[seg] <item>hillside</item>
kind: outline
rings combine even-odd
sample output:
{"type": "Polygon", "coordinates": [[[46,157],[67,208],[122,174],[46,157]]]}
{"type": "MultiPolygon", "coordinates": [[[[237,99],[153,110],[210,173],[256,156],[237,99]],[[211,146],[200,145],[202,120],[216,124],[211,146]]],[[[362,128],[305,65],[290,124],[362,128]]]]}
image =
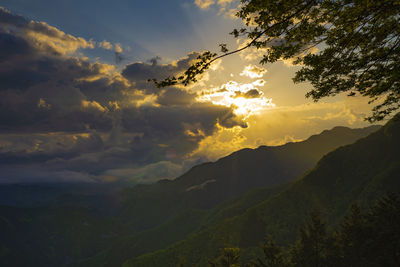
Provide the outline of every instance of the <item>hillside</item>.
{"type": "Polygon", "coordinates": [[[312,170],[294,182],[283,191],[272,196],[267,196],[265,200],[250,208],[239,215],[222,221],[213,226],[198,230],[187,238],[167,248],[129,260],[122,266],[176,266],[180,257],[184,257],[190,267],[196,263],[204,267],[208,258],[214,258],[227,239],[232,244],[243,248],[243,259],[247,258],[258,251],[257,246],[262,241],[266,234],[272,234],[279,243],[286,244],[293,241],[297,234],[297,230],[303,223],[308,212],[314,208],[321,210],[330,227],[334,227],[347,211],[352,203],[358,203],[362,206],[369,205],[375,200],[387,192],[400,192],[400,155],[398,151],[400,144],[400,115],[397,115],[381,129],[367,137],[362,139],[351,145],[341,147],[323,157],[312,170]]]}
{"type": "Polygon", "coordinates": [[[48,194],[43,200],[39,196],[44,192],[53,192],[41,186],[14,186],[4,187],[3,191],[12,197],[7,198],[5,193],[2,202],[18,205],[22,207],[1,207],[1,232],[3,244],[0,250],[0,263],[15,266],[25,266],[33,261],[38,266],[70,265],[80,260],[80,266],[118,266],[127,259],[166,247],[201,229],[210,229],[221,222],[241,214],[251,207],[265,200],[267,195],[272,195],[283,190],[284,186],[250,191],[255,188],[276,186],[292,181],[314,165],[321,156],[340,146],[351,143],[377,130],[378,125],[363,129],[350,129],[343,127],[337,127],[313,136],[305,141],[276,147],[260,147],[256,149],[246,149],[238,151],[213,163],[207,163],[196,166],[180,177],[174,180],[165,180],[149,185],[139,185],[119,193],[106,194],[103,187],[92,190],[88,188],[48,194]],[[31,202],[34,207],[23,206],[31,202]]]}
{"type": "Polygon", "coordinates": [[[337,127],[312,136],[303,142],[291,143],[280,146],[272,147],[262,146],[256,149],[242,149],[216,161],[195,166],[186,173],[174,180],[162,180],[155,184],[137,186],[125,192],[125,204],[122,209],[122,213],[126,221],[132,222],[132,227],[139,229],[147,229],[176,216],[181,212],[187,209],[210,209],[223,202],[239,196],[255,188],[280,185],[292,181],[314,166],[321,157],[334,149],[354,142],[359,139],[364,137],[377,130],[380,126],[371,126],[361,129],[351,129],[344,127],[337,127]]]}
{"type": "Polygon", "coordinates": [[[238,151],[213,163],[206,163],[195,167],[177,179],[172,181],[163,180],[154,185],[144,185],[138,186],[126,192],[127,196],[124,214],[130,213],[137,218],[128,218],[127,221],[132,221],[132,228],[143,229],[154,224],[154,228],[131,235],[127,235],[109,249],[86,261],[79,266],[117,266],[130,257],[162,248],[183,238],[198,228],[205,228],[225,219],[233,217],[264,200],[268,196],[281,191],[287,185],[277,186],[292,181],[314,165],[322,155],[339,146],[350,143],[377,130],[377,125],[362,129],[351,129],[343,127],[336,127],[313,136],[303,142],[291,143],[282,146],[270,147],[263,146],[256,149],[246,149],[238,151]],[[231,201],[222,202],[243,194],[248,191],[252,192],[231,201]],[[251,190],[253,188],[259,188],[267,186],[265,189],[251,190]],[[213,207],[212,211],[204,212],[213,207]],[[196,188],[196,184],[203,185],[196,188]]]}

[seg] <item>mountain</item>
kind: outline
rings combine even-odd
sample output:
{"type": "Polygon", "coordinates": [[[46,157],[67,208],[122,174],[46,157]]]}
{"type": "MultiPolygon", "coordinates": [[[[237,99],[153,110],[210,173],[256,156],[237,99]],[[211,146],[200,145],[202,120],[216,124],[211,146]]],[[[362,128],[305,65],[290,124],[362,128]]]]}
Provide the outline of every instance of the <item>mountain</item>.
{"type": "Polygon", "coordinates": [[[216,161],[197,165],[181,176],[173,180],[163,180],[151,185],[140,185],[126,191],[124,195],[124,203],[122,211],[126,221],[130,221],[132,226],[140,230],[151,228],[176,216],[181,212],[187,209],[210,209],[222,202],[239,196],[255,188],[280,185],[292,181],[314,166],[321,157],[334,149],[354,142],[359,139],[364,137],[377,130],[380,126],[371,126],[360,129],[351,129],[344,127],[336,127],[313,136],[302,142],[290,143],[280,146],[273,147],[261,146],[256,149],[242,149],[216,161]]]}
{"type": "Polygon", "coordinates": [[[222,222],[236,218],[267,199],[267,196],[274,196],[286,188],[285,183],[293,181],[308,169],[314,166],[318,159],[333,149],[351,143],[377,130],[380,126],[372,126],[364,129],[350,129],[343,127],[337,127],[313,136],[305,141],[276,147],[260,147],[256,149],[243,149],[217,161],[196,166],[175,180],[163,180],[151,185],[139,185],[129,189],[120,189],[110,192],[102,187],[95,189],[88,188],[68,190],[57,190],[53,193],[42,186],[38,187],[40,192],[47,192],[43,201],[34,186],[13,186],[1,189],[10,196],[19,191],[18,196],[0,199],[5,206],[0,206],[0,266],[25,266],[33,263],[36,266],[75,266],[78,260],[81,266],[118,266],[127,259],[164,248],[189,236],[197,236],[199,232],[208,231],[222,222]],[[26,203],[30,202],[29,198],[33,198],[32,205],[26,203]]]}
{"type": "Polygon", "coordinates": [[[102,212],[107,212],[117,206],[117,198],[116,196],[123,187],[122,185],[107,183],[108,184],[94,183],[56,183],[52,184],[46,183],[37,183],[33,184],[10,184],[0,185],[0,205],[4,206],[23,207],[36,207],[51,206],[55,207],[64,206],[83,206],[92,209],[98,210],[102,212]]]}
{"type": "Polygon", "coordinates": [[[297,230],[304,222],[308,212],[315,208],[320,209],[331,230],[341,220],[348,210],[351,204],[357,203],[363,207],[368,206],[387,192],[400,192],[400,115],[397,115],[381,129],[365,138],[359,140],[353,144],[341,147],[323,157],[314,168],[279,192],[271,195],[266,195],[264,199],[251,207],[233,217],[217,221],[214,225],[200,228],[185,239],[174,244],[164,249],[152,252],[126,261],[122,266],[177,266],[180,257],[184,257],[188,266],[206,266],[207,259],[214,258],[227,240],[232,244],[241,247],[243,252],[242,258],[246,259],[259,252],[257,246],[267,234],[272,234],[280,244],[287,244],[294,241],[297,234],[297,230]]]}
{"type": "Polygon", "coordinates": [[[262,146],[256,149],[243,149],[212,163],[207,163],[196,166],[180,177],[174,180],[164,180],[152,185],[141,185],[125,192],[125,197],[122,217],[129,222],[131,227],[140,231],[131,235],[127,235],[108,249],[88,261],[83,261],[81,266],[117,266],[130,257],[164,247],[183,238],[198,228],[210,225],[217,221],[234,216],[252,206],[265,199],[266,195],[278,192],[285,186],[279,186],[295,179],[314,165],[323,155],[340,146],[351,143],[377,130],[380,126],[373,126],[361,129],[351,129],[344,127],[336,127],[313,136],[303,142],[293,143],[275,147],[262,146]],[[254,191],[233,201],[223,202],[234,198],[252,190],[265,186],[269,188],[254,191]],[[203,212],[212,208],[210,212],[203,212]]]}
{"type": "Polygon", "coordinates": [[[115,220],[111,217],[98,216],[85,208],[75,207],[40,207],[28,208],[0,206],[0,266],[64,266],[82,258],[97,252],[107,246],[123,233],[123,228],[118,229],[115,224],[115,220]]]}

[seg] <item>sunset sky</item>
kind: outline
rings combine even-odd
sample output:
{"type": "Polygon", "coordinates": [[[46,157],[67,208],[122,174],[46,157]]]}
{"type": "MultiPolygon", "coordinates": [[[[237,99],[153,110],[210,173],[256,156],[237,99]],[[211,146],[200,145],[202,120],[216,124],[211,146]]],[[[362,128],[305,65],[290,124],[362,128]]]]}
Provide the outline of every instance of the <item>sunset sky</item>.
{"type": "Polygon", "coordinates": [[[228,33],[242,24],[234,15],[239,1],[229,0],[154,0],[150,1],[70,0],[2,0],[0,11],[0,183],[35,182],[101,181],[152,182],[162,178],[173,178],[197,163],[217,159],[241,148],[283,144],[292,141],[304,140],[311,135],[339,125],[355,128],[370,125],[364,121],[371,108],[367,104],[367,99],[338,96],[315,103],[303,96],[311,86],[307,84],[293,84],[292,78],[299,67],[293,67],[289,61],[259,66],[260,51],[248,50],[215,63],[197,84],[186,87],[181,86],[158,89],[146,80],[150,78],[162,79],[182,72],[195,60],[199,52],[206,50],[218,51],[218,44],[226,42],[231,50],[244,44],[247,40],[236,40],[228,33]]]}

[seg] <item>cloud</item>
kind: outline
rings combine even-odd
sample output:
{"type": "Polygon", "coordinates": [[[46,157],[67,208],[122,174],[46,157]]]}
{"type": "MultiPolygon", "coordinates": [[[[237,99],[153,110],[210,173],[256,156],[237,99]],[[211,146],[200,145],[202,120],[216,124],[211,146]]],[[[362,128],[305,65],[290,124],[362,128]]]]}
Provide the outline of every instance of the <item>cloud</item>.
{"type": "Polygon", "coordinates": [[[240,97],[247,98],[258,98],[262,96],[262,92],[256,89],[251,89],[245,92],[237,91],[236,90],[234,98],[235,97],[236,98],[240,97]]]}
{"type": "MultiPolygon", "coordinates": [[[[291,107],[276,107],[273,101],[260,88],[267,83],[261,78],[266,73],[265,69],[252,65],[246,66],[241,75],[255,80],[247,83],[230,81],[220,86],[186,88],[177,86],[159,89],[146,80],[150,78],[161,79],[182,73],[196,60],[198,53],[192,53],[172,63],[162,63],[162,59],[156,57],[146,62],[131,62],[121,67],[122,71],[114,65],[92,62],[83,58],[78,49],[93,48],[94,42],[70,35],[45,23],[29,21],[0,8],[0,106],[0,182],[71,181],[122,181],[144,183],[177,176],[186,168],[205,160],[213,160],[244,147],[254,147],[265,144],[281,144],[288,141],[301,140],[324,129],[338,125],[363,126],[363,118],[367,112],[354,112],[361,106],[356,102],[324,103],[302,105],[291,107]]],[[[96,44],[106,49],[111,47],[104,41],[96,44]]],[[[113,46],[115,53],[123,53],[122,49],[113,46]]],[[[222,69],[221,65],[215,64],[214,71],[222,69]]]]}
{"type": "Polygon", "coordinates": [[[281,59],[281,60],[287,67],[302,66],[302,64],[295,64],[296,61],[300,58],[300,59],[304,58],[307,54],[315,54],[319,52],[319,50],[317,47],[311,46],[308,48],[304,48],[304,51],[303,51],[299,54],[291,58],[285,59],[281,59]]]}
{"type": "MultiPolygon", "coordinates": [[[[114,176],[118,178],[126,174],[145,170],[156,175],[145,180],[152,181],[163,175],[156,173],[157,166],[163,166],[165,173],[177,173],[185,156],[195,150],[203,139],[213,135],[221,128],[248,127],[243,117],[236,114],[234,107],[216,104],[209,101],[198,101],[196,92],[188,88],[175,87],[158,89],[146,80],[150,78],[163,78],[183,72],[197,57],[198,53],[191,53],[187,56],[171,63],[163,64],[156,58],[147,63],[135,62],[126,65],[121,72],[113,65],[88,61],[78,49],[93,48],[95,43],[66,33],[43,22],[29,21],[20,16],[14,15],[4,9],[0,10],[0,103],[0,180],[4,183],[8,178],[23,181],[23,176],[32,171],[30,182],[39,181],[48,181],[52,174],[54,181],[65,181],[70,174],[72,181],[100,181],[109,170],[114,170],[114,176]],[[162,164],[157,162],[172,162],[162,164]]],[[[109,49],[111,44],[104,40],[95,46],[109,49]]],[[[116,53],[124,52],[118,43],[114,47],[116,53]]]]}
{"type": "Polygon", "coordinates": [[[26,21],[22,17],[13,15],[1,8],[0,39],[0,58],[3,59],[0,64],[0,77],[2,81],[0,85],[0,131],[7,132],[16,132],[33,131],[37,132],[58,131],[85,131],[89,129],[94,129],[102,131],[110,130],[112,126],[113,115],[107,106],[109,102],[127,98],[131,101],[126,95],[126,90],[132,90],[132,85],[119,74],[114,72],[115,67],[110,65],[98,63],[90,63],[80,58],[66,55],[59,51],[66,51],[66,47],[72,51],[76,50],[79,43],[85,46],[85,41],[66,34],[59,30],[44,23],[26,21]],[[9,30],[18,26],[22,31],[9,30]],[[39,35],[48,36],[45,38],[35,38],[39,35]],[[34,39],[31,32],[35,32],[34,39]]]}
{"type": "Polygon", "coordinates": [[[268,145],[273,146],[280,145],[290,142],[305,140],[310,136],[339,125],[354,128],[365,127],[371,125],[363,119],[369,111],[368,105],[366,100],[361,98],[350,100],[346,98],[345,100],[329,103],[311,103],[294,106],[278,107],[263,110],[258,114],[253,115],[247,118],[248,128],[242,128],[237,127],[228,129],[220,127],[212,136],[208,136],[200,141],[198,148],[191,153],[187,158],[188,160],[201,158],[207,161],[213,161],[240,149],[245,148],[255,148],[261,145],[268,145]]]}
{"type": "Polygon", "coordinates": [[[225,6],[235,1],[233,0],[218,0],[218,4],[221,6],[225,6]]]}
{"type": "Polygon", "coordinates": [[[115,45],[115,52],[118,53],[122,53],[123,51],[121,44],[117,43],[115,45]]]}
{"type": "Polygon", "coordinates": [[[40,108],[45,109],[50,109],[51,107],[51,105],[47,103],[46,102],[43,98],[39,98],[38,104],[36,105],[40,108]]]}
{"type": "Polygon", "coordinates": [[[206,181],[201,184],[188,187],[185,191],[189,191],[198,190],[203,190],[208,184],[212,183],[217,182],[215,179],[211,179],[206,181]]]}
{"type": "Polygon", "coordinates": [[[202,9],[208,9],[210,6],[217,5],[220,9],[219,13],[222,13],[226,11],[227,6],[231,5],[234,2],[238,2],[235,0],[195,0],[194,2],[196,6],[197,6],[202,9]]]}
{"type": "Polygon", "coordinates": [[[252,79],[257,78],[262,78],[267,71],[266,69],[259,67],[255,65],[250,64],[246,66],[245,67],[241,73],[240,72],[240,76],[244,76],[252,78],[252,79]]]}
{"type": "Polygon", "coordinates": [[[196,94],[188,92],[184,90],[176,88],[170,88],[163,90],[163,92],[157,97],[157,103],[164,106],[186,106],[191,104],[196,101],[195,100],[196,94]]]}
{"type": "Polygon", "coordinates": [[[237,14],[239,10],[239,5],[238,7],[232,8],[228,10],[224,13],[224,17],[227,18],[234,20],[238,19],[237,14]]]}
{"type": "Polygon", "coordinates": [[[19,166],[18,168],[14,167],[2,167],[2,174],[0,174],[0,184],[31,183],[91,183],[96,181],[89,175],[82,172],[76,172],[64,170],[57,171],[53,171],[45,169],[37,169],[36,167],[26,166],[19,166]]]}
{"type": "Polygon", "coordinates": [[[185,71],[189,67],[190,67],[194,60],[196,60],[199,55],[200,54],[196,52],[192,52],[185,57],[171,63],[167,64],[159,64],[159,58],[155,58],[151,59],[149,63],[141,62],[137,62],[130,64],[126,65],[121,74],[126,78],[131,81],[135,81],[138,86],[142,86],[144,88],[154,88],[153,84],[148,82],[148,79],[164,79],[170,76],[176,76],[181,73],[185,71]]]}
{"type": "MultiPolygon", "coordinates": [[[[270,47],[274,45],[278,45],[282,44],[283,41],[284,43],[284,39],[278,38],[274,38],[267,43],[265,47],[261,48],[257,48],[253,46],[243,50],[239,53],[240,57],[244,60],[249,62],[254,61],[260,61],[261,58],[262,60],[263,55],[267,54],[270,47]]],[[[238,46],[237,50],[244,47],[249,44],[252,40],[244,37],[242,38],[238,37],[236,40],[238,46]]],[[[253,24],[255,25],[249,25],[255,27],[256,27],[257,23],[253,24]]]]}
{"type": "Polygon", "coordinates": [[[61,159],[66,160],[77,157],[83,153],[92,153],[102,151],[104,147],[104,143],[102,138],[99,134],[95,133],[88,134],[88,133],[69,134],[65,133],[39,134],[26,133],[17,135],[13,134],[0,134],[0,150],[1,166],[15,166],[26,165],[33,166],[34,163],[42,163],[37,167],[44,167],[46,162],[56,159],[61,160],[61,159]]]}
{"type": "Polygon", "coordinates": [[[0,6],[0,32],[14,36],[15,39],[22,37],[27,42],[35,49],[49,55],[54,54],[62,54],[62,55],[75,53],[78,49],[85,48],[94,48],[95,44],[93,41],[88,41],[80,37],[75,37],[60,30],[44,22],[30,21],[19,15],[15,15],[0,6]]]}
{"type": "Polygon", "coordinates": [[[197,98],[198,101],[205,101],[211,102],[217,105],[220,105],[232,108],[234,113],[245,118],[258,113],[265,109],[269,109],[275,106],[271,98],[267,98],[262,91],[255,87],[257,86],[264,85],[265,81],[263,80],[257,80],[251,83],[239,83],[235,81],[230,81],[220,86],[207,91],[203,91],[197,98]]]}
{"type": "Polygon", "coordinates": [[[0,31],[0,59],[3,63],[4,62],[11,58],[15,57],[30,56],[33,54],[35,49],[31,46],[30,46],[28,42],[22,38],[3,32],[0,31]]]}
{"type": "Polygon", "coordinates": [[[32,43],[36,44],[37,48],[43,50],[52,50],[63,55],[67,54],[71,54],[75,53],[78,49],[87,48],[94,48],[96,44],[92,41],[88,41],[83,38],[79,37],[75,37],[69,34],[64,33],[56,28],[51,26],[44,22],[40,22],[30,21],[23,29],[27,37],[31,39],[32,43]]]}
{"type": "MultiPolygon", "coordinates": [[[[144,106],[138,109],[134,108],[123,110],[122,121],[123,127],[129,131],[136,130],[143,133],[145,137],[163,137],[164,141],[175,141],[184,143],[186,138],[182,136],[186,130],[188,124],[193,125],[193,130],[200,130],[207,135],[211,135],[216,129],[216,125],[219,124],[225,127],[230,128],[236,126],[246,127],[245,122],[235,115],[232,108],[219,105],[215,105],[209,102],[205,102],[201,103],[195,102],[188,107],[184,106],[163,106],[159,107],[149,106],[144,106]]],[[[191,141],[190,137],[187,141],[191,141]]]]}
{"type": "Polygon", "coordinates": [[[101,177],[103,179],[111,179],[112,181],[117,180],[135,184],[138,183],[152,183],[162,179],[172,179],[178,177],[183,171],[182,165],[173,163],[169,161],[160,161],[160,162],[149,164],[145,166],[138,168],[128,168],[114,169],[108,170],[103,173],[101,177]]]}
{"type": "MultiPolygon", "coordinates": [[[[159,61],[162,60],[158,57],[150,59],[149,62],[137,62],[130,64],[126,65],[122,72],[123,77],[130,81],[135,82],[136,88],[143,90],[147,93],[154,94],[160,94],[162,91],[154,85],[154,83],[147,80],[152,79],[162,80],[168,77],[178,76],[188,69],[197,59],[199,53],[195,52],[191,52],[186,56],[182,58],[167,64],[160,64],[159,61]]],[[[208,79],[208,73],[206,73],[199,77],[199,82],[195,85],[198,86],[203,82],[208,79]]],[[[216,64],[212,66],[212,70],[215,71],[219,69],[219,62],[216,62],[216,64]]]]}
{"type": "Polygon", "coordinates": [[[121,44],[117,43],[115,45],[115,60],[116,64],[117,64],[121,63],[124,59],[124,56],[122,54],[123,50],[121,44]]]}
{"type": "Polygon", "coordinates": [[[12,14],[12,13],[3,7],[0,6],[0,19],[1,27],[8,26],[12,26],[21,27],[27,24],[28,22],[23,16],[17,15],[12,14]]]}
{"type": "Polygon", "coordinates": [[[215,0],[195,0],[194,2],[198,7],[202,9],[206,9],[210,7],[211,5],[215,4],[215,0]]]}
{"type": "Polygon", "coordinates": [[[98,46],[101,48],[103,48],[107,50],[111,50],[113,47],[113,45],[109,42],[105,40],[101,41],[103,42],[98,43],[98,46]]]}
{"type": "MultiPolygon", "coordinates": [[[[266,45],[267,46],[262,48],[250,47],[240,52],[239,54],[242,59],[249,62],[260,61],[266,53],[267,55],[269,49],[273,46],[277,46],[282,44],[286,41],[280,38],[276,38],[269,41],[266,45]]],[[[286,59],[280,59],[277,61],[282,61],[286,67],[302,66],[299,64],[295,64],[296,60],[304,58],[308,54],[315,54],[319,52],[318,48],[311,45],[308,47],[303,47],[302,51],[298,54],[290,58],[286,59]]],[[[238,49],[242,48],[251,42],[251,39],[245,38],[238,38],[236,41],[238,45],[238,49]]],[[[250,76],[246,74],[248,71],[244,70],[241,75],[250,76]]],[[[251,25],[255,27],[258,24],[251,25]]],[[[245,66],[247,67],[251,65],[245,66]]]]}

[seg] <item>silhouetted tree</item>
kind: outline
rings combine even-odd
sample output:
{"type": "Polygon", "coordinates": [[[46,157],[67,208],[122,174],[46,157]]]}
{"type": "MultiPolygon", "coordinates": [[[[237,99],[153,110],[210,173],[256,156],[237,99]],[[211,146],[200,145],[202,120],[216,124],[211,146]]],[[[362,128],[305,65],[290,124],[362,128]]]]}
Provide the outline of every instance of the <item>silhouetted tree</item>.
{"type": "Polygon", "coordinates": [[[240,265],[240,257],[239,252],[240,254],[240,249],[236,247],[229,247],[231,246],[221,249],[221,254],[218,258],[209,261],[209,266],[212,267],[239,267],[240,265]]]}
{"type": "Polygon", "coordinates": [[[169,77],[161,82],[153,79],[157,86],[162,87],[173,85],[180,83],[186,85],[197,81],[198,76],[210,67],[211,63],[220,58],[251,48],[262,49],[263,55],[260,60],[261,65],[279,60],[293,60],[293,64],[301,66],[294,78],[294,82],[310,82],[314,87],[305,95],[316,101],[324,97],[346,92],[351,96],[358,94],[369,97],[372,102],[377,101],[377,105],[373,109],[373,115],[367,119],[371,121],[380,120],[400,108],[400,34],[400,1],[396,0],[243,0],[237,15],[245,24],[244,28],[236,29],[231,33],[237,38],[244,38],[249,41],[239,49],[229,52],[225,44],[220,45],[222,54],[218,55],[209,51],[203,52],[195,63],[185,72],[177,77],[169,77]]]}
{"type": "Polygon", "coordinates": [[[366,236],[368,235],[368,231],[366,223],[365,216],[361,213],[360,208],[356,205],[351,206],[351,211],[350,215],[346,216],[338,231],[334,233],[335,244],[336,252],[336,266],[367,266],[367,261],[368,261],[363,252],[363,248],[365,245],[366,236]]]}
{"type": "Polygon", "coordinates": [[[185,267],[186,265],[186,261],[184,257],[182,255],[181,257],[180,255],[179,260],[177,267],[185,267]]]}
{"type": "Polygon", "coordinates": [[[368,266],[400,266],[400,195],[392,194],[383,198],[374,206],[370,210],[365,216],[366,222],[366,231],[367,235],[365,237],[362,255],[368,259],[368,266]]]}
{"type": "Polygon", "coordinates": [[[286,260],[284,256],[284,249],[276,244],[271,235],[270,237],[270,234],[267,238],[266,242],[262,243],[261,247],[263,251],[264,257],[263,259],[259,258],[255,259],[250,265],[250,266],[259,267],[282,267],[287,266],[286,260]]]}
{"type": "Polygon", "coordinates": [[[318,211],[314,211],[310,213],[310,221],[304,227],[299,230],[299,237],[296,245],[292,247],[290,261],[293,266],[306,267],[316,267],[329,266],[328,260],[328,254],[329,244],[331,241],[327,234],[326,229],[326,224],[320,219],[320,215],[318,211]]]}

